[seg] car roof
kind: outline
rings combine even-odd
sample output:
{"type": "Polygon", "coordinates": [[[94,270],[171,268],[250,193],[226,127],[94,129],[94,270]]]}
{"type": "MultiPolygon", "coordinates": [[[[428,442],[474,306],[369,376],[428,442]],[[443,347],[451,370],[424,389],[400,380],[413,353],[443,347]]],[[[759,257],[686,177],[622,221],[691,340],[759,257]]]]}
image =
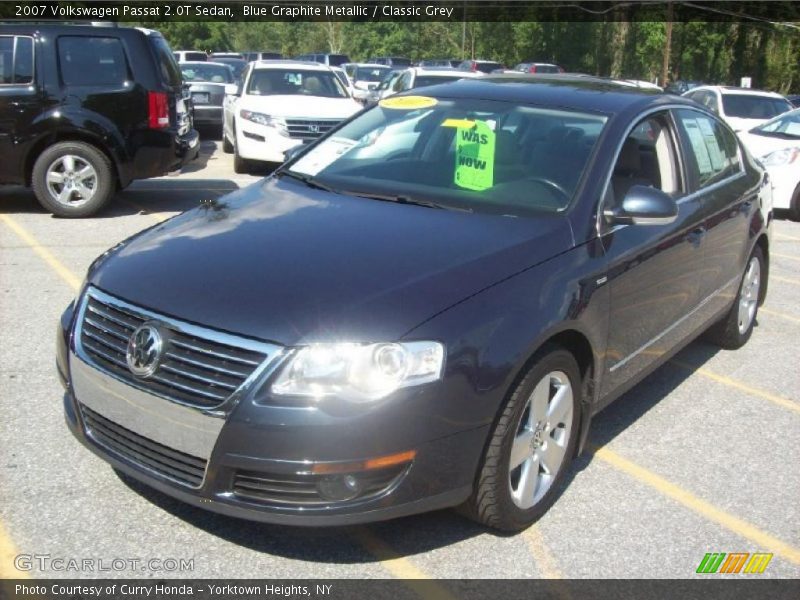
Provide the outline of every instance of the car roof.
{"type": "Polygon", "coordinates": [[[316,62],[296,60],[260,60],[258,61],[254,61],[254,68],[259,70],[270,69],[291,69],[302,68],[307,70],[330,71],[330,67],[316,62]]]}
{"type": "Polygon", "coordinates": [[[696,107],[697,103],[689,99],[661,93],[656,90],[625,85],[604,78],[565,74],[541,75],[515,74],[501,74],[470,78],[426,88],[426,95],[444,98],[471,98],[535,104],[589,112],[599,112],[609,114],[619,113],[636,105],[656,104],[668,98],[670,102],[696,107]]]}
{"type": "Polygon", "coordinates": [[[785,98],[779,93],[763,90],[733,86],[702,85],[704,86],[698,86],[689,90],[692,92],[703,90],[717,91],[723,95],[730,94],[739,94],[759,96],[766,96],[776,98],[785,98]]]}
{"type": "Polygon", "coordinates": [[[464,71],[460,71],[454,68],[446,68],[448,69],[432,67],[434,68],[422,67],[413,67],[407,70],[414,71],[418,75],[445,76],[462,75],[464,71]]]}

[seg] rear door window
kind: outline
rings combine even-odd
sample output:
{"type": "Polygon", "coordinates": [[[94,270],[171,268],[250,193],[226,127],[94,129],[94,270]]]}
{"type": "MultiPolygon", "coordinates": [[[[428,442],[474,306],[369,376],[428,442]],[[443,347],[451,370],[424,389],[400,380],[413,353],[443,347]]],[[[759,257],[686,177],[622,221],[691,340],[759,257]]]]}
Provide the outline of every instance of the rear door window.
{"type": "Polygon", "coordinates": [[[182,77],[180,69],[176,61],[169,45],[161,35],[154,35],[150,34],[148,38],[154,51],[160,76],[161,76],[162,82],[172,87],[178,87],[182,85],[182,77]]]}
{"type": "Polygon", "coordinates": [[[0,84],[12,84],[25,85],[33,82],[33,38],[24,36],[0,36],[0,84]]]}
{"type": "Polygon", "coordinates": [[[59,65],[62,81],[66,85],[84,86],[107,85],[120,85],[129,80],[129,71],[122,43],[118,38],[108,37],[68,36],[60,36],[58,40],[58,49],[59,65]]]}
{"type": "Polygon", "coordinates": [[[685,109],[681,109],[676,111],[681,130],[688,152],[687,162],[690,170],[694,172],[698,188],[703,188],[723,180],[741,171],[741,165],[739,160],[738,145],[734,134],[717,120],[696,111],[685,109]]]}

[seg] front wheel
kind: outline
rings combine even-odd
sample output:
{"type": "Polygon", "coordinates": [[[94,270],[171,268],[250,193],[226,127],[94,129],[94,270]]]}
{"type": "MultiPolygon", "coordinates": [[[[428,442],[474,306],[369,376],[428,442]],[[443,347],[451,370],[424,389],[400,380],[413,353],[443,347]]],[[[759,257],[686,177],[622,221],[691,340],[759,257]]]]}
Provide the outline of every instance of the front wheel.
{"type": "Polygon", "coordinates": [[[531,367],[512,393],[493,431],[486,451],[473,495],[462,508],[469,517],[488,526],[505,531],[518,531],[528,527],[546,512],[557,496],[564,476],[574,455],[580,421],[581,380],[579,368],[572,354],[562,348],[550,347],[540,352],[531,367]]]}
{"type": "Polygon", "coordinates": [[[710,341],[726,349],[737,349],[743,346],[750,338],[755,324],[758,308],[761,297],[762,279],[766,274],[763,252],[760,247],[756,245],[749,259],[742,278],[736,299],[730,310],[722,320],[710,328],[707,336],[710,341]]]}

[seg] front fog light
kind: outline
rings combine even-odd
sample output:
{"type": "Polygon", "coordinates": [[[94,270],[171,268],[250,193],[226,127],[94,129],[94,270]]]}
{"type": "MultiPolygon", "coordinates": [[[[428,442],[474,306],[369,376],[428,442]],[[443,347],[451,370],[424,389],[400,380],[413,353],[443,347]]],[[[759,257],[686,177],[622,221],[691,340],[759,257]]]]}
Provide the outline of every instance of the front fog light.
{"type": "Polygon", "coordinates": [[[354,498],[361,494],[363,487],[356,475],[348,474],[346,475],[329,476],[320,480],[317,485],[320,495],[324,498],[330,500],[349,500],[354,498]]]}
{"type": "Polygon", "coordinates": [[[319,344],[300,349],[283,368],[271,389],[273,394],[285,396],[304,396],[316,399],[336,395],[355,402],[376,400],[384,397],[397,389],[438,380],[441,376],[444,358],[444,348],[441,343],[429,341],[370,344],[319,344]]]}

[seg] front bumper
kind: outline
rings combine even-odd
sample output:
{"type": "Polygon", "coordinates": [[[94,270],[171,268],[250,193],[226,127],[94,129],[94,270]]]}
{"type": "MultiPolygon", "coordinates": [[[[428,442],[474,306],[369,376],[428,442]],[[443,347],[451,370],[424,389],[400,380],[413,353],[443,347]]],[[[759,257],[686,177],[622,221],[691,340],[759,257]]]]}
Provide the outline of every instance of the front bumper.
{"type": "MultiPolygon", "coordinates": [[[[352,524],[387,519],[456,505],[468,499],[489,426],[439,435],[419,424],[427,420],[417,418],[427,403],[438,400],[416,391],[389,403],[383,409],[350,411],[339,409],[329,412],[307,407],[265,405],[258,397],[258,384],[229,410],[200,411],[139,390],[82,359],[71,334],[72,308],[63,316],[58,338],[57,367],[65,387],[64,406],[66,422],[78,440],[117,469],[163,493],[214,512],[263,522],[312,526],[352,524]],[[311,471],[332,472],[331,467],[404,451],[416,451],[413,460],[382,471],[351,471],[367,484],[379,477],[378,488],[352,499],[336,500],[310,496],[308,501],[294,497],[288,502],[254,495],[242,487],[255,478],[261,487],[278,482],[319,481],[323,476],[308,475],[311,471]],[[195,481],[171,477],[168,462],[175,460],[203,464],[195,481]],[[399,425],[403,411],[411,427],[399,425]]],[[[267,380],[272,372],[265,370],[262,377],[267,380]]]]}
{"type": "Polygon", "coordinates": [[[284,162],[284,156],[286,151],[304,143],[302,139],[289,138],[279,133],[275,128],[257,124],[243,119],[238,119],[236,133],[237,151],[243,159],[268,162],[284,162]]]}

